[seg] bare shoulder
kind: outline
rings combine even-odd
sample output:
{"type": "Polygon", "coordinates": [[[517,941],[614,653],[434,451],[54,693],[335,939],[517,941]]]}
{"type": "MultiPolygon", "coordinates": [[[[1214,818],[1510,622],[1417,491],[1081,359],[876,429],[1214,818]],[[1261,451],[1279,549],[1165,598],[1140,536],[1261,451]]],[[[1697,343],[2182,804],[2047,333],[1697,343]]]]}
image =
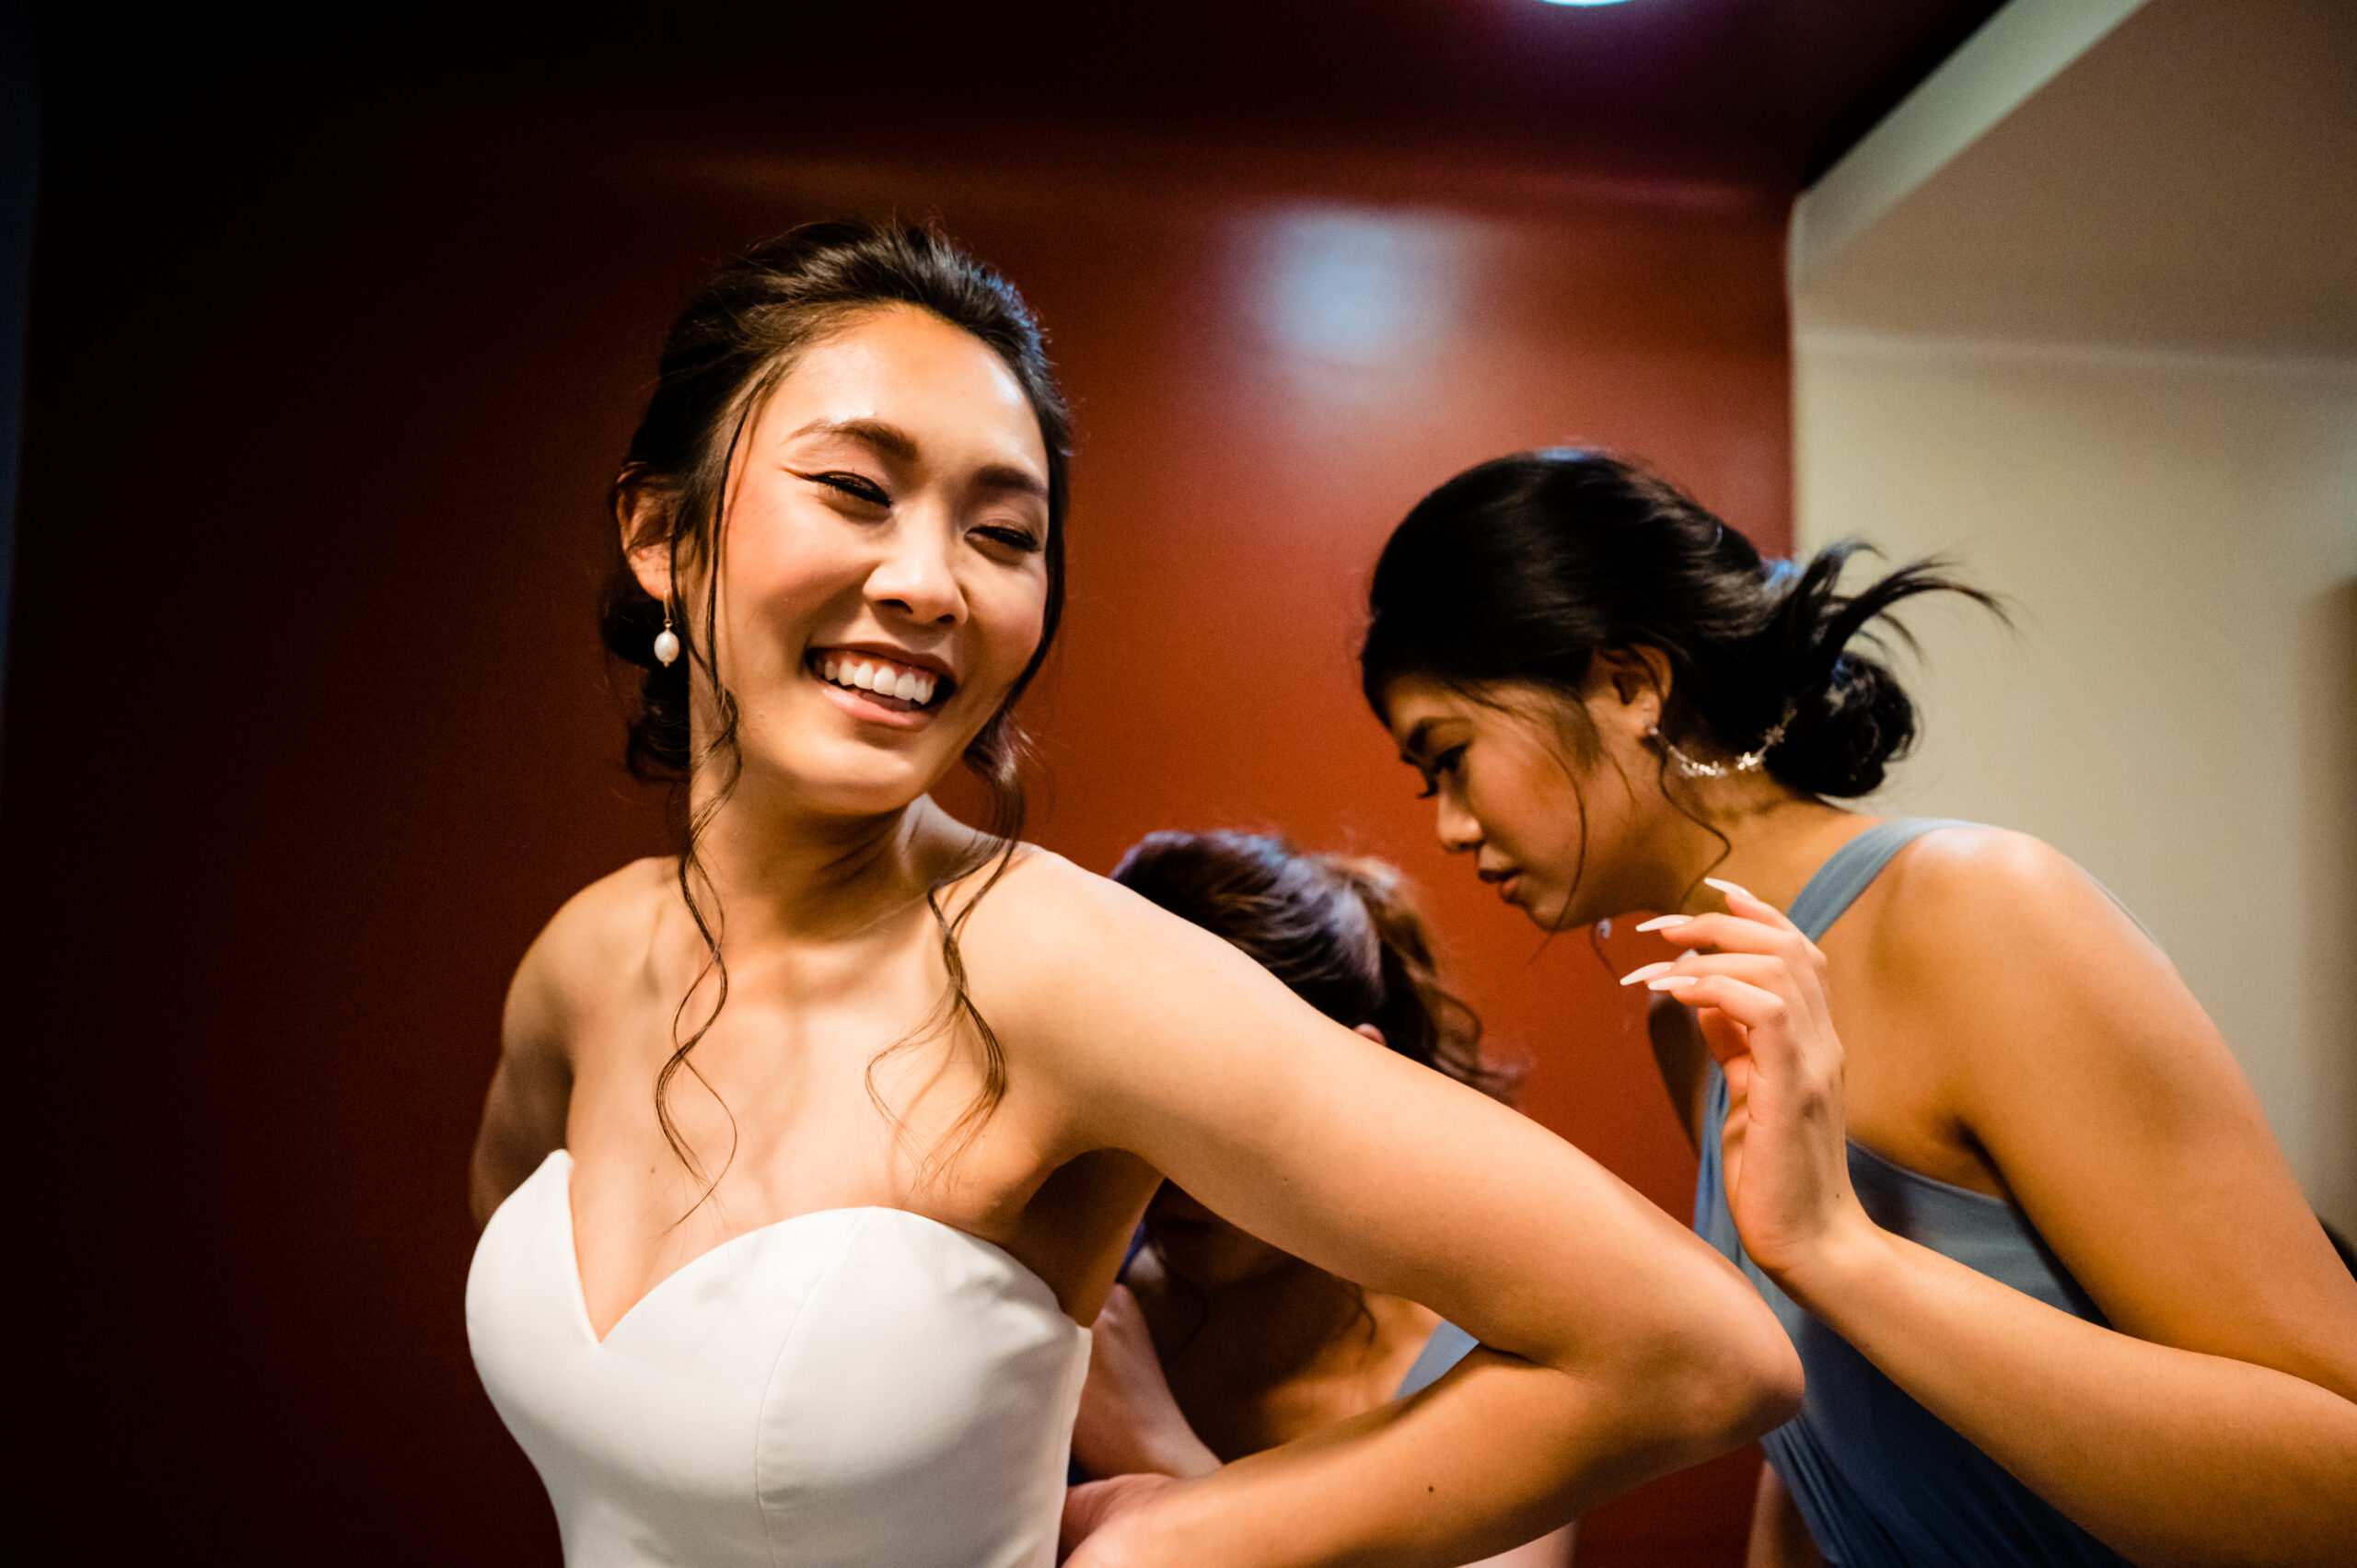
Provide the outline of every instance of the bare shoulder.
{"type": "Polygon", "coordinates": [[[1878,965],[1933,993],[1956,985],[1978,993],[1982,966],[2003,966],[2016,972],[2098,965],[2167,970],[2166,958],[2142,928],[2089,874],[2060,851],[2029,834],[1975,824],[1942,830],[1914,842],[1875,882],[1874,946],[1878,965]]]}
{"type": "Polygon", "coordinates": [[[578,1068],[583,1019],[615,993],[616,977],[630,972],[630,955],[644,953],[651,914],[670,876],[670,862],[644,859],[602,878],[568,900],[538,935],[518,965],[504,1006],[500,1056],[485,1101],[470,1171],[470,1202],[478,1225],[485,1224],[502,1202],[566,1138],[572,1090],[578,1068]]]}
{"type": "Polygon", "coordinates": [[[561,1042],[581,1010],[595,1005],[644,951],[653,915],[672,886],[673,862],[650,856],[629,864],[574,894],[552,916],[521,958],[508,992],[505,1028],[512,1046],[535,1038],[561,1042]]]}
{"type": "Polygon", "coordinates": [[[972,994],[1013,1051],[1060,1062],[1095,1082],[1108,1072],[1132,1082],[1141,1043],[1169,1019],[1312,1015],[1279,981],[1226,942],[1110,880],[1049,852],[1026,849],[996,884],[972,903],[961,937],[972,994]]]}
{"type": "Polygon", "coordinates": [[[981,877],[967,880],[974,893],[961,934],[976,987],[1014,1003],[1052,1008],[1096,993],[1109,975],[1134,984],[1152,972],[1193,960],[1261,972],[1222,940],[1162,909],[1108,877],[1087,871],[1054,853],[1025,844],[1004,874],[984,891],[981,877]]]}
{"type": "Polygon", "coordinates": [[[1901,902],[1926,911],[1930,905],[1956,912],[1979,912],[2072,898],[2083,890],[2100,900],[2103,894],[2084,872],[2061,852],[2031,835],[2006,829],[1975,824],[1940,829],[1911,842],[1893,862],[1881,879],[1905,890],[1901,902]]]}
{"type": "Polygon", "coordinates": [[[1950,1109],[1994,1165],[2012,1196],[2117,1330],[2151,1341],[2267,1365],[2344,1391],[2357,1388],[2357,1361],[2348,1350],[2352,1292],[2224,1039],[2156,945],[2095,880],[2061,853],[2029,836],[1988,828],[1930,834],[1897,861],[1873,942],[1895,961],[1910,1043],[1943,1057],[1950,1109]]]}
{"type": "Polygon", "coordinates": [[[1995,828],[1962,827],[1926,835],[1896,858],[1862,902],[1864,968],[1844,977],[1874,987],[1876,1012],[1888,1027],[1902,1030],[1925,1068],[1941,1083],[1945,1109],[1986,1145],[2003,1143],[1995,1124],[2019,1120],[2026,1099],[2049,1107],[2076,1103],[2091,1116],[2096,1104],[2128,1098],[2168,1124],[2178,1124],[2221,1096],[2248,1098],[2223,1042],[2160,947],[2093,877],[2059,850],[2029,835],[1995,828]]]}

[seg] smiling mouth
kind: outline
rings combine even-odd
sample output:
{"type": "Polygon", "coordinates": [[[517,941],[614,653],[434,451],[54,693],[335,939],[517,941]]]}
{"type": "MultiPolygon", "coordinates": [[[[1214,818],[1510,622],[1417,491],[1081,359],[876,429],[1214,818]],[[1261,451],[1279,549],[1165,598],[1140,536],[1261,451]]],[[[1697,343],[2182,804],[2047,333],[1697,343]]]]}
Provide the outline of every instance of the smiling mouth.
{"type": "Polygon", "coordinates": [[[956,682],[933,671],[890,660],[876,655],[821,649],[812,651],[807,661],[813,674],[823,681],[853,692],[892,712],[910,713],[923,711],[946,701],[956,682]]]}

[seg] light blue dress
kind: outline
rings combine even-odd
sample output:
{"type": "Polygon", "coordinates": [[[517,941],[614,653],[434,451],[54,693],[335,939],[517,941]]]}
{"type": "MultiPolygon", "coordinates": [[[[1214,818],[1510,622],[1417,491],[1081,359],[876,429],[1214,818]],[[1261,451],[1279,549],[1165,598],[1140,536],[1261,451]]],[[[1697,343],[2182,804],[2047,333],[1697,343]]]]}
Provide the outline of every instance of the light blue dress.
{"type": "MultiPolygon", "coordinates": [[[[1719,1141],[1729,1105],[1724,1078],[1714,1063],[1709,1066],[1695,1218],[1697,1233],[1743,1270],[1775,1312],[1801,1355],[1807,1384],[1800,1414],[1762,1440],[1768,1456],[1827,1560],[1841,1568],[2090,1564],[2124,1568],[2127,1562],[2071,1521],[1893,1383],[1831,1329],[1796,1306],[1745,1256],[1726,1202],[1719,1141]]],[[[2016,1206],[2009,1202],[1937,1180],[1892,1162],[1852,1141],[1847,1145],[1850,1175],[1864,1209],[1878,1225],[2065,1312],[2100,1325],[2106,1318],[2016,1206]]],[[[1899,818],[1868,830],[1838,850],[1805,885],[1787,913],[1795,925],[1817,941],[1899,850],[1923,833],[1958,822],[1899,818]]]]}

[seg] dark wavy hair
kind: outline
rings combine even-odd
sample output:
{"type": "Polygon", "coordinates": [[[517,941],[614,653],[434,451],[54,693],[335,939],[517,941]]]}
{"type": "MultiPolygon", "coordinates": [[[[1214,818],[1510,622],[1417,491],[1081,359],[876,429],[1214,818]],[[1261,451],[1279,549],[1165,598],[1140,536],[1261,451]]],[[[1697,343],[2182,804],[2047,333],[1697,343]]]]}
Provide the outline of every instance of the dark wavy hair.
{"type": "Polygon", "coordinates": [[[1347,1028],[1373,1024],[1392,1051],[1511,1104],[1524,1072],[1486,1062],[1480,1050],[1481,1024],[1472,1009],[1441,984],[1431,936],[1399,872],[1383,861],[1306,853],[1280,837],[1227,831],[1150,833],[1124,855],[1111,876],[1150,901],[1220,936],[1255,960],[1322,1014],[1347,1028]]]}
{"type": "Polygon", "coordinates": [[[1903,600],[1933,591],[1960,594],[2004,617],[1998,598],[1954,578],[1942,560],[1916,560],[1845,594],[1839,586],[1846,563],[1869,547],[1853,539],[1827,546],[1805,563],[1764,560],[1747,539],[1666,480],[1615,457],[1583,449],[1546,449],[1500,458],[1461,472],[1422,498],[1389,538],[1375,572],[1361,663],[1364,694],[1379,716],[1391,681],[1416,674],[1469,692],[1504,681],[1536,683],[1576,700],[1598,648],[1658,649],[1672,670],[1658,728],[1670,746],[1727,755],[1763,748],[1766,772],[1810,796],[1850,797],[1872,792],[1917,737],[1916,709],[1897,678],[1876,656],[1875,621],[1911,646],[1913,641],[1889,613],[1903,600]]]}
{"type": "Polygon", "coordinates": [[[628,691],[627,764],[636,777],[683,785],[704,770],[718,770],[723,781],[700,809],[680,811],[679,887],[707,947],[707,966],[673,1016],[674,1051],[656,1078],[656,1116],[677,1156],[702,1176],[668,1110],[668,1089],[727,1001],[728,976],[697,844],[737,780],[738,705],[719,677],[716,610],[725,549],[726,489],[736,449],[760,408],[808,349],[869,310],[913,307],[969,332],[996,354],[1016,378],[1039,424],[1048,462],[1047,597],[1040,642],[1003,703],[969,745],[963,758],[989,792],[992,850],[938,881],[928,892],[950,981],[949,1018],[964,1017],[985,1047],[985,1088],[970,1117],[988,1114],[1005,1090],[1004,1051],[970,997],[958,937],[973,899],[951,916],[941,897],[947,885],[994,862],[977,899],[1002,875],[1021,831],[1026,802],[1019,774],[1026,746],[1013,709],[1048,656],[1062,615],[1071,423],[1038,322],[1012,285],[930,226],[841,221],[802,226],[726,263],[691,296],[666,335],[653,391],[611,491],[611,507],[634,544],[668,549],[675,597],[668,607],[640,587],[617,535],[617,557],[603,600],[602,634],[608,651],[637,673],[628,691]],[[699,749],[691,732],[691,691],[701,682],[719,724],[699,749]],[[712,1009],[693,1030],[681,1034],[690,998],[714,973],[719,986],[712,1009]],[[668,667],[656,658],[653,644],[668,619],[683,655],[668,667]],[[703,580],[699,614],[676,597],[698,572],[703,580]]]}

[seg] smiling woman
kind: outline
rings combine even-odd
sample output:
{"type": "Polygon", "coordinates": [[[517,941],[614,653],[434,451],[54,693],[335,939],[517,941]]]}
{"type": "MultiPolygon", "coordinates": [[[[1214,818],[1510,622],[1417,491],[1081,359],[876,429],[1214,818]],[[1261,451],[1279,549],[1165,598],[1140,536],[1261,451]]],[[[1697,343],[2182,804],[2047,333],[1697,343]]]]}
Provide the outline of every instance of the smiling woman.
{"type": "Polygon", "coordinates": [[[569,1562],[1047,1568],[1064,1543],[1076,1568],[1227,1562],[1462,1563],[1542,1534],[1618,1489],[1736,1446],[1791,1408],[1797,1368],[1772,1319],[1724,1261],[1567,1144],[1474,1091],[1383,1051],[1318,1014],[1225,942],[1020,841],[1013,707],[1050,645],[1062,598],[1064,421],[1036,326],[1005,282],[923,230],[832,225],[795,232],[723,271],[680,318],[615,494],[624,560],[606,617],[609,647],[644,670],[633,760],[685,787],[680,854],[622,868],[562,908],[518,967],[475,1156],[472,1199],[484,1227],[468,1287],[469,1333],[486,1388],[551,1490],[569,1562]],[[1196,1480],[1131,1476],[1064,1494],[1062,1471],[1095,1320],[1146,1201],[1166,1178],[1256,1235],[1341,1278],[1431,1307],[1482,1344],[1425,1393],[1196,1480]],[[992,831],[954,820],[927,794],[962,757],[997,793],[992,831]]]}
{"type": "MultiPolygon", "coordinates": [[[[968,731],[963,755],[991,793],[990,837],[1004,866],[1025,820],[1013,707],[1045,658],[1061,616],[1069,418],[1036,329],[1014,290],[923,230],[807,226],[722,275],[674,326],[662,376],[613,490],[625,555],[609,592],[604,631],[610,650],[645,669],[628,755],[637,773],[691,784],[689,819],[676,877],[711,958],[714,1014],[727,994],[727,958],[703,911],[700,838],[746,766],[745,707],[723,666],[719,518],[747,513],[731,575],[744,593],[763,577],[816,583],[833,571],[835,610],[859,563],[840,558],[844,539],[898,547],[879,586],[910,587],[914,628],[905,639],[812,645],[791,668],[769,667],[792,696],[824,696],[857,720],[935,739],[899,758],[922,772],[963,715],[951,710],[960,676],[940,655],[964,614],[963,584],[927,561],[923,530],[965,537],[995,571],[977,585],[987,646],[1002,653],[1011,639],[1026,649],[998,706],[968,731]],[[702,604],[688,634],[689,665],[676,668],[654,639],[672,635],[687,575],[701,575],[702,604]],[[691,673],[704,670],[706,753],[691,762],[697,719],[691,673]],[[958,417],[968,398],[999,417],[988,430],[958,417]],[[714,436],[730,431],[714,474],[714,436]],[[822,513],[860,526],[828,529],[822,513]],[[1013,626],[998,611],[1011,588],[1013,626]],[[937,438],[928,449],[911,425],[937,438]]],[[[975,1026],[991,1061],[984,1098],[995,1098],[1003,1074],[997,1039],[967,998],[955,925],[934,894],[928,893],[958,1007],[975,1026]]],[[[666,1092],[704,1030],[681,1038],[656,1084],[657,1120],[684,1166],[700,1168],[670,1121],[666,1092]]],[[[783,737],[814,738],[776,700],[760,705],[755,753],[783,737]]],[[[749,604],[752,658],[760,659],[763,621],[749,604]]],[[[854,772],[878,755],[854,751],[854,772]]]]}

